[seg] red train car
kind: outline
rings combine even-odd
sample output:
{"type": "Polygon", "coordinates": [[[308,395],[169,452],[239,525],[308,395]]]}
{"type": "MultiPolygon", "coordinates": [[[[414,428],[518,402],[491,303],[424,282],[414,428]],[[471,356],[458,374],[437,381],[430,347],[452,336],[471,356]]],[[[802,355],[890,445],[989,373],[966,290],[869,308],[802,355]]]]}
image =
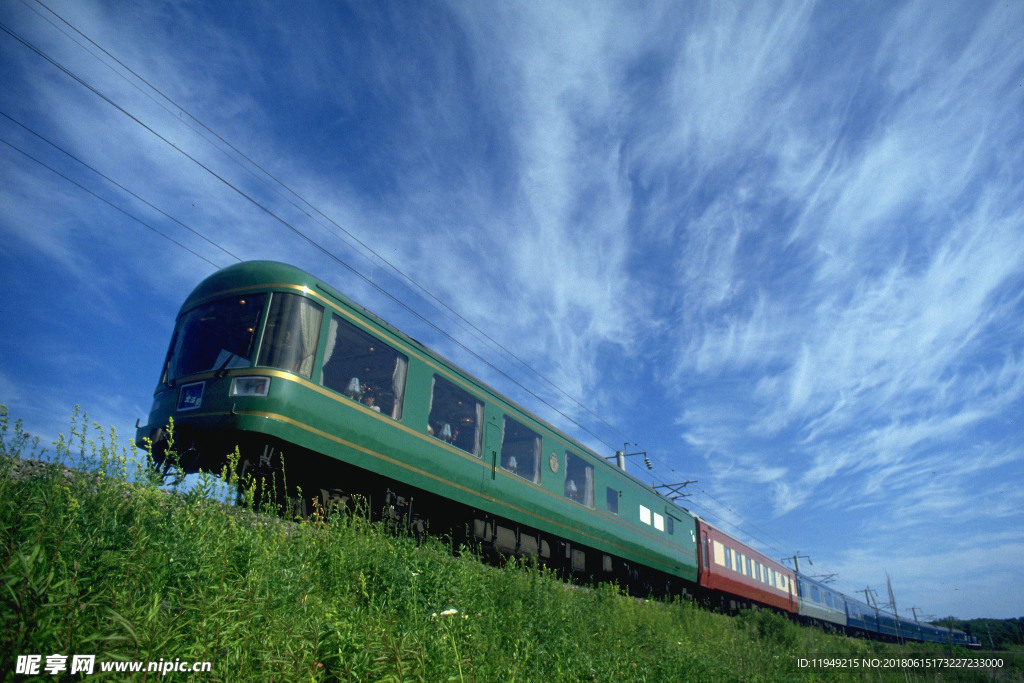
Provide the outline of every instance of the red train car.
{"type": "Polygon", "coordinates": [[[796,593],[796,579],[793,571],[715,528],[702,519],[697,518],[699,567],[698,582],[714,600],[720,600],[722,608],[731,611],[765,605],[794,613],[798,612],[798,599],[796,593]],[[722,594],[716,597],[712,591],[722,594]]]}

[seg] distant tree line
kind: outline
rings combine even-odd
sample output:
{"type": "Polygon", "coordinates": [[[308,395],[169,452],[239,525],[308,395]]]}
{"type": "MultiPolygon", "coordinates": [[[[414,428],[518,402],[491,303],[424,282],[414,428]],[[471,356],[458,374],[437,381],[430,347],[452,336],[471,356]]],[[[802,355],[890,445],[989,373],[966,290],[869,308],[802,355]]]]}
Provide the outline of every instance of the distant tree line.
{"type": "Polygon", "coordinates": [[[936,625],[958,629],[977,637],[985,649],[1009,650],[1024,647],[1024,617],[1003,620],[989,619],[974,619],[965,621],[952,617],[947,617],[931,623],[936,625]]]}

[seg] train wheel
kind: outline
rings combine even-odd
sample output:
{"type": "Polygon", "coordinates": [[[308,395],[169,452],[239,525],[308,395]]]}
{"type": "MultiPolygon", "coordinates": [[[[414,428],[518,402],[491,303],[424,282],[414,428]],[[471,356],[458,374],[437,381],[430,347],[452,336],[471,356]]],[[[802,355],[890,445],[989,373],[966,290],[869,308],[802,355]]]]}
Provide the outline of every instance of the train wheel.
{"type": "Polygon", "coordinates": [[[309,516],[309,506],[306,497],[299,495],[295,496],[287,496],[286,511],[289,518],[299,518],[304,519],[309,516]]]}
{"type": "Polygon", "coordinates": [[[342,489],[320,489],[320,507],[325,517],[329,517],[332,514],[345,514],[351,499],[342,489]]]}
{"type": "Polygon", "coordinates": [[[413,515],[409,526],[411,532],[415,538],[417,547],[421,544],[426,531],[426,525],[424,519],[418,515],[413,515]]]}

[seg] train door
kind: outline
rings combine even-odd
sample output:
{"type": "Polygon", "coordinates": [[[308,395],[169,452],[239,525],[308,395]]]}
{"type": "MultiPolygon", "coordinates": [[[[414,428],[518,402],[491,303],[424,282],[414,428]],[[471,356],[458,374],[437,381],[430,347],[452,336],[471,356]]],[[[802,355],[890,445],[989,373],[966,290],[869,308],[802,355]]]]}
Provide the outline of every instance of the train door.
{"type": "Polygon", "coordinates": [[[701,541],[699,551],[701,557],[699,570],[700,574],[699,584],[703,585],[707,585],[708,577],[708,573],[710,570],[710,557],[712,549],[710,540],[708,537],[707,531],[702,529],[701,532],[701,541]]]}
{"type": "Polygon", "coordinates": [[[699,536],[697,546],[698,582],[700,586],[711,587],[713,569],[710,563],[714,562],[714,549],[715,541],[712,534],[709,533],[709,529],[698,519],[696,523],[699,536]]]}
{"type": "Polygon", "coordinates": [[[484,466],[482,470],[481,490],[485,489],[489,487],[496,478],[502,439],[502,431],[500,425],[494,422],[493,417],[486,425],[484,444],[484,466]]]}

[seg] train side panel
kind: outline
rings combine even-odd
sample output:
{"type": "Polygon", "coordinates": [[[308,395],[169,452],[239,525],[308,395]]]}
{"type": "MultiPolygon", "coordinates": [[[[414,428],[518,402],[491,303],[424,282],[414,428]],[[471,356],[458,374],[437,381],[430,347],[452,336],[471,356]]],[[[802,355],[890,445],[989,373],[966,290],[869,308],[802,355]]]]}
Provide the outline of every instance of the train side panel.
{"type": "MultiPolygon", "coordinates": [[[[501,553],[532,555],[597,579],[612,579],[657,592],[693,588],[730,609],[761,604],[863,634],[978,646],[968,635],[899,618],[843,595],[780,564],[666,500],[642,482],[303,271],[277,262],[248,262],[219,271],[199,284],[182,305],[146,426],[136,432],[140,447],[149,439],[164,445],[153,452],[159,463],[169,441],[164,427],[173,419],[181,469],[218,471],[236,445],[246,463],[301,484],[302,498],[363,494],[360,487],[406,507],[388,512],[389,519],[412,520],[414,504],[437,513],[434,518],[467,528],[477,542],[501,553]]],[[[385,501],[377,498],[370,505],[383,510],[385,501]]]]}
{"type": "MultiPolygon", "coordinates": [[[[158,436],[171,417],[176,421],[178,451],[187,470],[218,469],[226,453],[239,444],[250,460],[271,459],[282,452],[291,484],[302,483],[304,496],[322,489],[347,489],[350,482],[338,481],[332,461],[378,476],[480,511],[480,530],[503,551],[557,552],[487,518],[489,514],[594,550],[686,581],[697,582],[694,518],[592,452],[302,271],[280,263],[256,262],[232,266],[205,279],[183,304],[147,425],[138,430],[137,441],[158,436]]],[[[574,570],[600,575],[611,560],[597,556],[596,567],[576,558],[566,546],[574,570]]]]}
{"type": "Polygon", "coordinates": [[[826,623],[839,627],[845,627],[847,623],[845,596],[823,584],[801,573],[796,573],[797,589],[799,604],[799,615],[803,618],[826,623]]]}
{"type": "Polygon", "coordinates": [[[798,612],[795,577],[793,571],[715,528],[702,519],[697,518],[697,531],[700,547],[700,586],[708,590],[728,594],[726,608],[742,607],[748,602],[769,606],[792,613],[798,612]]]}

